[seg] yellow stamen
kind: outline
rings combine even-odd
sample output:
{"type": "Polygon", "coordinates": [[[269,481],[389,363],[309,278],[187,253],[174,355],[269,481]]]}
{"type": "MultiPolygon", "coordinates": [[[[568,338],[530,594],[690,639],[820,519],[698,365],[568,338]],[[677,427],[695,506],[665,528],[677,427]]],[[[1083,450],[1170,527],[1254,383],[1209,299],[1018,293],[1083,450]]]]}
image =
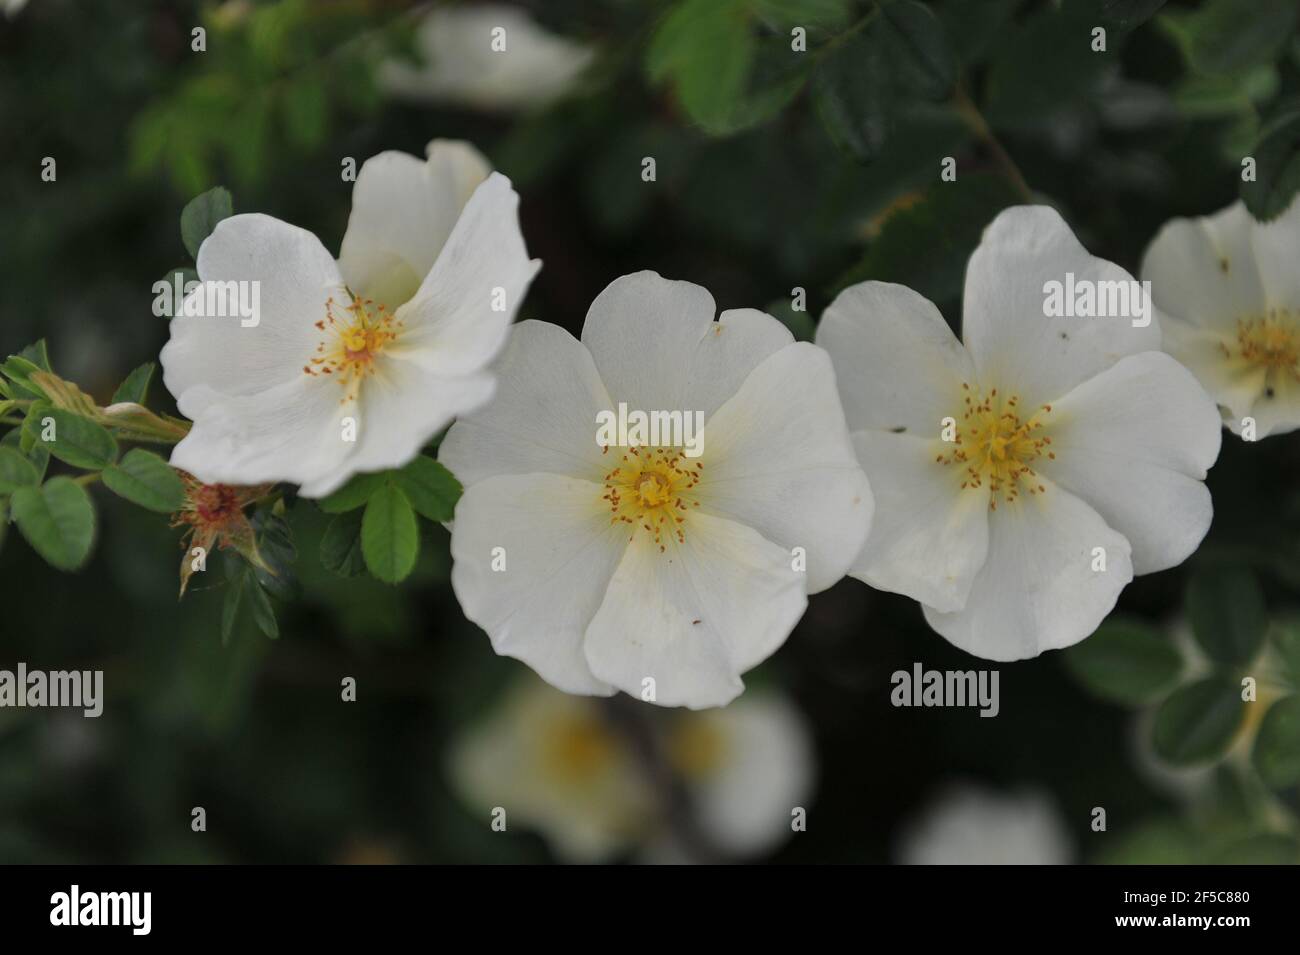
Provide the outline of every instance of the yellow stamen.
{"type": "Polygon", "coordinates": [[[690,509],[700,506],[692,491],[700,481],[703,464],[686,458],[681,448],[658,448],[632,447],[622,454],[620,463],[603,477],[605,493],[601,496],[609,505],[612,523],[628,524],[633,539],[638,531],[644,530],[663,553],[666,549],[666,541],[673,539],[684,543],[686,516],[690,509]]]}
{"type": "MultiPolygon", "coordinates": [[[[1265,372],[1265,395],[1272,398],[1278,387],[1287,381],[1300,382],[1300,321],[1288,311],[1274,309],[1261,316],[1238,319],[1237,324],[1236,346],[1237,358],[1265,372]]],[[[1222,347],[1229,359],[1234,359],[1233,350],[1226,344],[1222,347]]]]}
{"type": "Polygon", "coordinates": [[[302,370],[309,376],[329,376],[340,382],[344,392],[343,403],[356,399],[363,379],[374,372],[377,358],[396,340],[404,325],[380,303],[354,295],[349,291],[351,303],[340,309],[333,296],[326,301],[326,317],[314,324],[325,335],[302,370]]]}
{"type": "Polygon", "coordinates": [[[1028,418],[1022,418],[1019,397],[1013,394],[999,397],[997,388],[978,398],[968,383],[963,383],[964,411],[951,450],[938,455],[935,460],[944,466],[958,465],[962,471],[961,489],[989,490],[989,509],[996,510],[999,502],[1015,502],[1023,490],[1031,495],[1044,493],[1045,488],[1032,464],[1044,457],[1052,461],[1056,457],[1044,428],[1051,411],[1051,405],[1045,405],[1028,418]]]}

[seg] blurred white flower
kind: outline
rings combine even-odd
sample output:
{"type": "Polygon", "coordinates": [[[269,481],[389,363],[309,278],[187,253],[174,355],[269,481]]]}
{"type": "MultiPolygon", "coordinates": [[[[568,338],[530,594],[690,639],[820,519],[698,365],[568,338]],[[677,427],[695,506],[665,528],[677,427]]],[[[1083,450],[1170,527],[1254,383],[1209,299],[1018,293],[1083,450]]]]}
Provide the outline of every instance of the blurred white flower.
{"type": "Polygon", "coordinates": [[[1162,228],[1145,253],[1141,269],[1143,280],[1150,280],[1156,304],[1167,317],[1162,323],[1165,349],[1190,368],[1221,408],[1224,422],[1235,434],[1243,434],[1243,418],[1253,418],[1255,439],[1300,428],[1300,232],[1300,202],[1294,202],[1285,214],[1267,224],[1254,221],[1241,201],[1209,217],[1171,220],[1162,228]]]}
{"type": "Polygon", "coordinates": [[[0,0],[0,7],[2,7],[7,19],[13,19],[27,4],[29,0],[0,0]]]}
{"type": "Polygon", "coordinates": [[[534,20],[528,11],[511,5],[490,3],[433,9],[417,27],[417,49],[424,62],[421,67],[393,60],[380,66],[379,85],[393,95],[408,99],[459,104],[486,110],[509,110],[541,105],[557,99],[569,90],[594,57],[594,50],[581,43],[549,33],[534,20]]]}
{"type": "MultiPolygon", "coordinates": [[[[482,724],[464,733],[450,752],[451,779],[473,812],[487,822],[496,808],[504,809],[508,832],[518,827],[537,830],[562,859],[580,862],[599,861],[643,847],[667,844],[663,797],[628,736],[596,700],[566,695],[527,675],[511,687],[497,710],[482,724]]],[[[696,826],[711,850],[738,857],[768,851],[791,832],[791,810],[804,805],[812,789],[814,760],[809,732],[801,715],[789,702],[762,690],[726,708],[699,712],[654,712],[653,742],[686,789],[696,826]]]]}
{"type": "Polygon", "coordinates": [[[1057,809],[1049,796],[1036,792],[999,794],[969,785],[958,785],[944,793],[926,809],[921,817],[904,829],[897,848],[897,862],[909,865],[1070,865],[1075,859],[1075,848],[1057,809]]]}
{"type": "Polygon", "coordinates": [[[815,778],[815,760],[810,731],[802,714],[784,698],[769,691],[757,691],[724,708],[677,714],[670,723],[669,752],[673,766],[685,778],[699,826],[711,848],[739,857],[771,851],[791,835],[794,809],[807,809],[815,778]]]}
{"type": "Polygon", "coordinates": [[[592,302],[580,342],[557,326],[533,321],[516,324],[496,369],[502,385],[492,403],[452,426],[439,457],[467,487],[454,515],[452,584],[466,616],[487,631],[498,653],[523,660],[554,686],[572,693],[610,695],[619,689],[641,698],[652,685],[655,703],[696,708],[726,704],[744,689],[740,676],[780,648],[806,607],[807,594],[828,588],[846,572],[866,537],[873,509],[870,488],[853,454],[826,353],[810,344],[797,342],[777,320],[753,309],[726,310],[716,322],[714,300],[702,287],[642,272],[616,279],[592,302]],[[699,413],[707,440],[699,457],[688,457],[681,446],[602,447],[597,442],[597,418],[621,403],[635,410],[699,413]]]}
{"type": "Polygon", "coordinates": [[[495,382],[487,367],[504,342],[509,325],[540,263],[528,260],[517,218],[518,198],[506,177],[493,173],[476,150],[463,142],[433,141],[425,163],[404,153],[384,152],[366,161],[357,177],[348,227],[337,264],[314,234],[261,214],[237,215],[220,222],[198,251],[197,270],[203,282],[260,282],[260,316],[250,328],[239,319],[188,313],[171,319],[170,340],[160,355],[165,383],[194,427],[175,449],[170,462],[208,483],[243,484],[282,481],[300,484],[304,497],[324,497],[354,474],[403,466],[454,417],[488,400],[495,382]]]}
{"type": "Polygon", "coordinates": [[[642,778],[633,751],[590,699],[566,695],[527,675],[512,686],[502,703],[485,722],[465,732],[453,747],[450,763],[451,779],[475,814],[486,821],[498,807],[505,810],[507,830],[514,824],[541,832],[558,855],[573,861],[599,861],[633,845],[654,819],[654,795],[648,780],[642,778]]]}
{"type": "Polygon", "coordinates": [[[1133,281],[1121,268],[1089,255],[1054,209],[1022,206],[1004,212],[989,226],[967,267],[964,303],[964,346],[929,300],[902,286],[871,281],[845,289],[827,309],[816,340],[830,352],[856,448],[879,504],[872,534],[851,574],[880,589],[906,594],[922,602],[928,623],[953,644],[985,659],[1016,660],[1076,643],[1095,631],[1133,575],[1174,567],[1194,550],[1209,527],[1213,506],[1203,480],[1219,451],[1221,427],[1213,403],[1187,370],[1161,351],[1158,324],[1139,327],[1124,318],[1047,317],[1044,287],[1071,274],[1089,282],[1133,281]]]}

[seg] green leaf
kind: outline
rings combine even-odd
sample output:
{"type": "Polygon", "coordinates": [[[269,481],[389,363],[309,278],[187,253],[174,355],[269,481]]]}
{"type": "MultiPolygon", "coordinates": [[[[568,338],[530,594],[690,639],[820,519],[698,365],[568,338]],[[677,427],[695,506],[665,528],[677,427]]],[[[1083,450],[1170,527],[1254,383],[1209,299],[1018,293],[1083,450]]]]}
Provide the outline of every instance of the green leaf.
{"type": "Polygon", "coordinates": [[[223,603],[221,625],[221,636],[223,645],[228,644],[233,635],[243,601],[246,588],[252,585],[245,573],[239,573],[229,581],[223,603]]]}
{"type": "Polygon", "coordinates": [[[681,105],[690,118],[708,131],[718,133],[731,131],[734,125],[732,113],[745,96],[756,55],[757,43],[742,0],[679,0],[664,18],[654,33],[646,53],[646,71],[653,85],[671,84],[681,105]]]}
{"type": "Polygon", "coordinates": [[[43,339],[26,347],[18,354],[9,356],[0,366],[0,371],[11,381],[6,389],[14,399],[42,399],[46,397],[44,391],[34,382],[30,380],[30,375],[35,372],[43,371],[50,372],[49,362],[45,340],[43,339]]]}
{"type": "Polygon", "coordinates": [[[191,282],[199,282],[198,273],[191,267],[171,269],[160,281],[168,287],[166,291],[156,293],[153,308],[156,316],[171,319],[180,308],[185,296],[185,291],[191,282]]]}
{"type": "Polygon", "coordinates": [[[9,447],[0,447],[0,494],[8,494],[24,486],[33,486],[39,483],[40,477],[35,466],[19,452],[9,447]]]}
{"type": "Polygon", "coordinates": [[[1190,624],[1197,641],[1214,661],[1228,665],[1242,665],[1250,662],[1258,654],[1266,634],[1267,616],[1262,590],[1253,573],[1245,567],[1203,569],[1192,576],[1187,586],[1186,605],[1190,624]]]}
{"type": "Polygon", "coordinates": [[[116,441],[108,430],[96,423],[71,412],[58,408],[49,408],[40,418],[38,440],[55,457],[73,466],[90,470],[100,470],[112,463],[117,457],[118,450],[116,441]],[[53,440],[45,442],[43,434],[47,426],[45,418],[52,419],[53,440]]]}
{"type": "Polygon", "coordinates": [[[297,558],[297,550],[290,525],[283,517],[271,510],[259,509],[255,515],[253,521],[257,537],[258,551],[264,566],[252,565],[253,573],[261,588],[280,599],[291,601],[298,599],[301,591],[301,585],[295,574],[293,565],[297,558]]]}
{"type": "Polygon", "coordinates": [[[892,0],[880,6],[883,17],[870,29],[878,29],[884,44],[894,83],[904,91],[913,91],[926,98],[937,101],[947,98],[955,85],[957,70],[956,59],[942,24],[926,6],[914,0],[892,0]]]}
{"type": "Polygon", "coordinates": [[[12,494],[11,505],[14,519],[23,535],[37,552],[54,567],[70,571],[82,566],[90,554],[95,532],[95,515],[89,496],[83,488],[67,477],[55,477],[41,487],[21,487],[12,494]]]}
{"type": "Polygon", "coordinates": [[[278,639],[280,633],[274,611],[267,592],[253,579],[249,579],[246,585],[245,590],[255,623],[264,635],[272,639],[278,639]]]}
{"type": "Polygon", "coordinates": [[[1064,651],[1064,660],[1073,675],[1091,691],[1104,699],[1127,705],[1148,703],[1166,693],[1177,681],[1183,666],[1179,653],[1160,632],[1138,622],[1122,619],[1107,620],[1090,638],[1064,651]]]}
{"type": "Polygon", "coordinates": [[[365,573],[365,562],[362,550],[362,515],[355,511],[335,516],[327,526],[320,544],[320,558],[323,566],[335,574],[345,577],[354,577],[365,573]]]}
{"type": "Polygon", "coordinates": [[[444,465],[421,454],[400,470],[392,473],[392,480],[403,492],[418,513],[430,520],[441,523],[452,520],[456,503],[463,492],[461,484],[444,465]]]}
{"type": "Polygon", "coordinates": [[[46,457],[48,462],[49,451],[44,445],[38,444],[42,419],[53,407],[48,401],[43,399],[34,401],[29,407],[27,413],[19,429],[19,448],[23,454],[31,456],[33,449],[38,448],[46,457]]]}
{"type": "Polygon", "coordinates": [[[860,30],[831,51],[815,70],[812,82],[812,98],[822,124],[836,144],[860,161],[871,161],[880,153],[892,125],[888,67],[884,50],[877,31],[860,30]]]}
{"type": "Polygon", "coordinates": [[[1222,76],[1189,75],[1172,88],[1173,103],[1183,116],[1194,119],[1209,118],[1231,118],[1255,124],[1255,132],[1247,146],[1236,154],[1237,159],[1246,154],[1254,154],[1259,132],[1258,104],[1264,103],[1276,94],[1280,79],[1275,66],[1266,65],[1240,75],[1222,76]]]}
{"type": "Polygon", "coordinates": [[[355,475],[343,486],[331,494],[316,503],[325,513],[336,514],[359,508],[368,502],[371,497],[387,480],[385,471],[378,473],[363,473],[355,475]]]}
{"type": "Polygon", "coordinates": [[[1116,46],[1108,46],[1108,52],[1092,51],[1092,29],[1097,26],[1097,14],[1085,4],[1070,2],[1063,5],[1042,5],[1037,12],[1003,30],[993,50],[985,87],[984,115],[993,127],[1022,127],[1059,120],[1063,110],[1087,102],[1096,93],[1107,70],[1117,68],[1116,46]]]}
{"type": "Polygon", "coordinates": [[[1254,181],[1241,181],[1239,188],[1240,196],[1253,217],[1261,221],[1273,220],[1288,208],[1293,198],[1300,189],[1300,111],[1292,111],[1273,120],[1262,130],[1252,154],[1256,164],[1254,181]]]}
{"type": "Polygon", "coordinates": [[[771,27],[788,38],[791,30],[795,27],[834,29],[845,26],[850,19],[852,8],[851,0],[748,0],[748,4],[753,13],[771,27]]]}
{"type": "Polygon", "coordinates": [[[196,259],[201,245],[212,232],[220,221],[233,216],[233,202],[230,192],[222,187],[215,187],[192,199],[184,208],[181,215],[181,232],[184,245],[192,257],[196,259]]]}
{"type": "Polygon", "coordinates": [[[149,510],[161,513],[174,513],[180,509],[184,501],[184,486],[178,473],[157,454],[137,448],[128,451],[120,463],[104,468],[102,480],[108,488],[123,498],[149,510]]]}
{"type": "Polygon", "coordinates": [[[156,367],[155,363],[149,362],[134,369],[116,390],[109,404],[128,402],[144,405],[148,388],[156,367]]]}
{"type": "Polygon", "coordinates": [[[374,576],[387,583],[397,583],[409,575],[415,564],[419,543],[416,516],[405,494],[394,485],[385,483],[370,499],[364,513],[362,525],[362,548],[367,567],[374,576]]]}
{"type": "Polygon", "coordinates": [[[49,458],[49,452],[42,446],[35,446],[34,437],[32,443],[26,451],[22,450],[25,434],[23,427],[18,427],[6,433],[0,441],[0,445],[17,451],[36,468],[38,482],[44,477],[49,458]]]}
{"type": "Polygon", "coordinates": [[[1300,783],[1300,695],[1291,695],[1280,700],[1272,705],[1262,720],[1252,753],[1252,760],[1264,783],[1274,789],[1283,789],[1300,783]]]}
{"type": "Polygon", "coordinates": [[[1240,687],[1234,680],[1223,677],[1210,677],[1180,688],[1161,705],[1156,715],[1154,729],[1154,749],[1159,756],[1172,764],[1181,766],[1211,761],[1223,755],[1232,741],[1243,720],[1245,703],[1241,700],[1240,687]]]}
{"type": "Polygon", "coordinates": [[[1291,618],[1274,622],[1270,630],[1270,637],[1287,670],[1292,685],[1300,689],[1300,618],[1291,618]]]}
{"type": "MultiPolygon", "coordinates": [[[[18,399],[42,399],[46,397],[42,389],[29,378],[32,373],[43,370],[41,366],[23,355],[15,355],[9,357],[0,367],[0,371],[9,379],[12,396],[18,399]]],[[[44,348],[43,340],[39,345],[44,348]]],[[[29,351],[33,345],[23,351],[29,351]]]]}
{"type": "Polygon", "coordinates": [[[1122,30],[1130,30],[1154,16],[1165,4],[1167,0],[1095,0],[1101,20],[1122,30]]]}
{"type": "Polygon", "coordinates": [[[25,347],[16,356],[30,363],[39,369],[48,372],[53,371],[49,360],[46,339],[41,339],[25,347]]]}
{"type": "Polygon", "coordinates": [[[1211,0],[1198,10],[1164,17],[1166,24],[1181,42],[1184,52],[1193,68],[1202,73],[1219,74],[1237,73],[1275,59],[1295,29],[1297,10],[1294,0],[1251,0],[1248,12],[1244,11],[1241,0],[1211,0]]]}

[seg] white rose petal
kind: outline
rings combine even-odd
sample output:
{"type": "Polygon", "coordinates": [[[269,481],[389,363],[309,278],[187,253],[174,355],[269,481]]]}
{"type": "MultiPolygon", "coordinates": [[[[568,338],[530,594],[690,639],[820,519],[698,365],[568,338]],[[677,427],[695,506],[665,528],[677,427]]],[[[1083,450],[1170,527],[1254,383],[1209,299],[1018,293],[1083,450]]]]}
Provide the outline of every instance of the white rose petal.
{"type": "Polygon", "coordinates": [[[966,270],[964,348],[928,301],[898,286],[870,282],[844,290],[827,311],[816,338],[831,351],[860,462],[877,496],[879,515],[852,573],[872,585],[920,600],[930,626],[955,645],[987,659],[1012,660],[1071,645],[1093,633],[1133,575],[1173,567],[1191,554],[1209,528],[1213,509],[1203,481],[1219,450],[1219,421],[1211,399],[1188,371],[1161,353],[1156,311],[1131,298],[1131,315],[1049,316],[1049,283],[1132,282],[1124,271],[1085,252],[1056,212],[1044,206],[1007,209],[988,227],[966,270]]]}
{"type": "Polygon", "coordinates": [[[588,627],[584,647],[593,674],[633,695],[643,692],[647,678],[653,680],[658,704],[696,708],[725,705],[744,689],[739,674],[758,664],[783,643],[807,605],[803,576],[792,570],[788,552],[743,525],[702,513],[690,517],[690,537],[684,544],[668,539],[663,552],[649,535],[638,535],[630,542],[606,592],[605,599],[588,627]]]}
{"type": "Polygon", "coordinates": [[[943,793],[903,834],[897,851],[899,863],[911,865],[1068,865],[1074,860],[1075,850],[1057,807],[1044,793],[1033,791],[1001,794],[963,783],[943,793]]]}
{"type": "Polygon", "coordinates": [[[395,96],[410,100],[461,104],[485,110],[513,110],[543,105],[566,94],[593,59],[596,52],[583,44],[546,32],[524,8],[496,2],[434,9],[419,23],[415,42],[424,61],[422,68],[394,60],[382,64],[379,73],[380,85],[395,96]]]}
{"type": "Polygon", "coordinates": [[[491,404],[460,419],[443,441],[439,457],[467,486],[453,529],[454,582],[466,615],[488,631],[498,651],[523,659],[556,686],[597,694],[613,688],[665,705],[720,706],[742,690],[740,676],[780,647],[801,615],[809,593],[827,587],[847,571],[869,531],[873,497],[852,449],[825,353],[794,340],[778,321],[752,309],[728,310],[715,320],[713,298],[701,287],[644,271],[614,281],[591,305],[580,344],[561,330],[537,323],[517,325],[497,367],[502,387],[491,404]],[[640,412],[672,412],[703,421],[703,443],[692,449],[686,437],[638,448],[597,445],[597,415],[615,412],[620,403],[640,412]],[[491,572],[488,553],[513,541],[523,554],[504,572],[491,572]],[[562,489],[567,503],[545,516],[529,516],[562,489]]]}
{"type": "Polygon", "coordinates": [[[984,659],[1008,661],[1034,657],[1046,650],[1070,646],[1089,636],[1113,608],[1120,593],[1133,577],[1129,543],[1106,524],[1096,511],[1070,493],[1042,478],[1045,492],[1005,507],[989,522],[987,555],[962,609],[946,614],[924,607],[927,623],[954,645],[984,659]],[[1106,571],[1094,571],[1095,547],[1105,551],[1106,571]]]}
{"type": "Polygon", "coordinates": [[[820,349],[805,343],[783,348],[754,369],[737,392],[708,421],[709,449],[718,459],[703,475],[697,490],[708,496],[703,509],[751,526],[788,552],[802,546],[807,560],[807,592],[818,593],[838,581],[855,558],[871,524],[874,502],[869,484],[852,450],[842,439],[845,427],[828,356],[820,349]],[[829,427],[808,428],[808,421],[825,421],[829,427]]]}
{"type": "Polygon", "coordinates": [[[1300,271],[1295,267],[1300,250],[1300,202],[1269,223],[1257,223],[1240,202],[1205,218],[1172,220],[1161,229],[1143,256],[1142,277],[1151,282],[1154,299],[1164,315],[1165,349],[1189,368],[1220,407],[1224,421],[1234,433],[1256,439],[1300,428],[1300,271]],[[1248,431],[1247,418],[1253,419],[1253,429],[1248,431]]]}
{"type": "Polygon", "coordinates": [[[1163,353],[1150,352],[1126,358],[1054,402],[1052,445],[1058,457],[1043,464],[1043,472],[1093,506],[1110,526],[1123,533],[1132,546],[1134,573],[1150,573],[1178,565],[1194,551],[1208,529],[1213,511],[1209,491],[1202,482],[1221,449],[1217,409],[1187,369],[1163,353]]]}
{"type": "Polygon", "coordinates": [[[609,696],[614,690],[592,674],[583,654],[584,635],[626,550],[627,536],[621,525],[611,525],[600,484],[555,474],[503,474],[469,486],[459,505],[451,545],[453,561],[452,585],[466,615],[490,633],[495,651],[524,661],[554,686],[569,692],[609,696]],[[497,556],[504,556],[504,569],[492,567],[497,556]]]}
{"type": "Polygon", "coordinates": [[[960,472],[935,466],[935,457],[944,449],[939,441],[879,431],[854,432],[854,444],[876,498],[877,507],[869,545],[862,550],[851,574],[878,589],[909,595],[940,611],[956,611],[964,605],[975,576],[986,559],[989,521],[987,495],[959,492],[960,472]]]}
{"type": "Polygon", "coordinates": [[[695,731],[716,735],[716,757],[686,781],[703,829],[712,844],[734,855],[748,855],[770,850],[791,835],[794,809],[807,809],[815,778],[815,755],[808,725],[799,710],[783,697],[770,692],[756,692],[723,709],[694,714],[686,719],[703,721],[695,731]]]}
{"type": "Polygon", "coordinates": [[[963,337],[981,380],[994,388],[999,380],[1013,384],[1024,405],[1031,407],[1058,397],[1128,354],[1160,349],[1161,337],[1157,318],[1153,313],[1149,325],[1138,327],[1128,317],[1090,318],[1045,316],[1045,284],[1050,281],[1064,282],[1068,273],[1073,273],[1076,282],[1132,282],[1134,278],[1121,268],[1087,253],[1057,211],[1045,205],[1010,208],[998,215],[987,228],[967,267],[963,305],[963,337]]]}
{"type": "Polygon", "coordinates": [[[488,823],[496,810],[505,810],[506,832],[533,829],[566,861],[599,861],[640,847],[641,861],[695,861],[699,856],[741,858],[770,850],[790,836],[794,808],[807,808],[815,777],[815,754],[808,723],[792,702],[770,690],[760,690],[724,708],[702,711],[654,711],[642,724],[629,726],[597,702],[563,694],[528,675],[511,685],[485,721],[461,733],[450,750],[449,768],[452,782],[478,820],[488,823]],[[647,734],[665,771],[671,772],[688,797],[684,808],[668,805],[655,781],[646,749],[636,744],[639,732],[647,734]],[[680,845],[681,827],[671,826],[669,814],[685,808],[693,817],[692,830],[705,845],[680,845]]]}
{"type": "Polygon", "coordinates": [[[492,172],[485,158],[470,144],[436,139],[427,145],[427,162],[402,152],[388,151],[367,159],[359,170],[353,193],[353,205],[340,250],[339,268],[350,287],[367,289],[370,296],[395,304],[410,299],[431,270],[474,191],[492,172]]]}
{"type": "Polygon", "coordinates": [[[632,749],[590,700],[560,693],[538,680],[527,678],[517,682],[486,721],[462,733],[451,749],[449,764],[451,779],[478,821],[487,826],[503,811],[507,833],[530,828],[542,833],[559,857],[576,862],[600,862],[636,844],[656,823],[653,795],[632,749]]]}
{"type": "Polygon", "coordinates": [[[454,417],[488,401],[496,384],[487,366],[504,343],[510,323],[540,263],[528,260],[516,218],[518,198],[504,177],[489,173],[481,157],[465,143],[433,142],[426,163],[390,152],[364,163],[356,187],[353,212],[338,264],[312,234],[264,215],[239,215],[220,222],[199,250],[197,268],[202,282],[255,283],[259,307],[255,318],[211,312],[201,285],[185,303],[200,305],[172,319],[170,340],[160,355],[165,382],[194,426],[173,453],[172,463],[204,481],[241,484],[283,481],[299,484],[304,497],[325,496],[357,473],[400,467],[454,417]]]}
{"type": "Polygon", "coordinates": [[[467,485],[495,474],[526,474],[539,471],[588,478],[605,473],[609,461],[596,442],[594,425],[598,411],[614,407],[587,349],[561,327],[531,319],[515,325],[495,369],[499,377],[499,389],[492,403],[450,429],[439,449],[439,459],[467,485]]]}
{"type": "Polygon", "coordinates": [[[943,420],[962,399],[960,382],[975,380],[971,356],[953,334],[936,307],[913,289],[891,283],[867,282],[844,289],[828,307],[817,326],[816,342],[830,353],[850,430],[856,433],[866,429],[895,431],[926,439],[939,437],[943,420]]]}

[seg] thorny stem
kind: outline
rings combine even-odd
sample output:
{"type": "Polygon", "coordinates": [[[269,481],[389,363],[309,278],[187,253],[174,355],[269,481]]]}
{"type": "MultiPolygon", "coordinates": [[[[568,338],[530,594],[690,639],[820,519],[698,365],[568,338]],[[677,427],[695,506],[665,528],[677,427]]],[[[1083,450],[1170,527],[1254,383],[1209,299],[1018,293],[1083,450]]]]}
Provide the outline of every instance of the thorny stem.
{"type": "Polygon", "coordinates": [[[1028,203],[1034,203],[1034,195],[1023,175],[994,133],[981,112],[959,82],[954,93],[953,101],[959,115],[971,131],[985,146],[1002,173],[1021,197],[1028,203]]]}

